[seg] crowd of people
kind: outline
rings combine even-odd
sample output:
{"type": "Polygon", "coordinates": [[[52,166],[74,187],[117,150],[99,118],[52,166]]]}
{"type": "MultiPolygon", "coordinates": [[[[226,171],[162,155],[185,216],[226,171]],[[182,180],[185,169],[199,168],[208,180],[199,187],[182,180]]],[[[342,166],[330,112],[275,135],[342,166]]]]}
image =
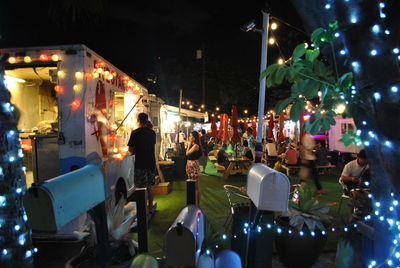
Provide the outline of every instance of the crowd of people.
{"type": "MultiPolygon", "coordinates": [[[[232,155],[245,158],[253,162],[255,158],[255,147],[256,143],[253,134],[253,129],[247,128],[240,141],[235,144],[222,143],[222,140],[214,137],[209,137],[204,129],[200,131],[192,131],[187,138],[185,154],[187,162],[186,167],[186,172],[188,179],[196,181],[196,204],[199,205],[201,193],[199,180],[202,173],[205,173],[208,159],[208,155],[212,152],[217,152],[215,156],[218,164],[227,168],[229,164],[228,158],[232,155]],[[233,150],[228,150],[228,146],[232,146],[233,150]]],[[[316,166],[329,166],[328,156],[328,152],[323,141],[318,141],[316,143],[310,134],[304,134],[300,143],[291,142],[287,139],[283,142],[278,143],[272,138],[263,141],[263,150],[265,163],[275,163],[275,168],[282,164],[289,166],[300,166],[300,174],[301,181],[305,182],[313,180],[315,186],[320,194],[326,193],[319,180],[318,172],[316,166]]],[[[153,211],[153,194],[152,187],[155,183],[156,166],[155,155],[156,134],[152,129],[152,124],[149,122],[147,114],[141,112],[138,117],[139,127],[131,133],[130,139],[128,143],[130,153],[136,155],[135,164],[134,180],[136,187],[147,188],[149,204],[148,209],[151,214],[153,211]]],[[[369,176],[369,171],[365,151],[361,150],[356,159],[348,163],[344,168],[339,181],[345,189],[350,189],[359,188],[362,180],[367,180],[369,176]]],[[[186,138],[182,132],[182,141],[186,138]]]]}

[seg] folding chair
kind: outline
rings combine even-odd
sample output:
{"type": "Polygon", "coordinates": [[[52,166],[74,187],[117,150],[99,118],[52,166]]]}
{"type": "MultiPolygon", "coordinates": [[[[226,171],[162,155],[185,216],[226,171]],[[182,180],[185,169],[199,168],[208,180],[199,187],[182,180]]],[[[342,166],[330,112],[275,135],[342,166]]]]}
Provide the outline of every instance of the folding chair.
{"type": "Polygon", "coordinates": [[[347,186],[346,186],[342,180],[339,180],[340,185],[341,183],[342,189],[342,195],[341,195],[338,209],[338,213],[341,217],[341,212],[340,214],[342,203],[343,203],[343,199],[350,199],[350,191],[347,186]]]}
{"type": "Polygon", "coordinates": [[[227,215],[225,222],[223,226],[225,227],[229,224],[230,224],[233,218],[235,205],[236,206],[242,203],[243,203],[243,202],[234,202],[233,198],[231,197],[237,197],[241,199],[245,199],[243,200],[244,202],[245,204],[249,199],[249,198],[245,192],[243,192],[243,188],[238,187],[233,185],[223,185],[224,189],[227,196],[231,212],[227,215]]]}

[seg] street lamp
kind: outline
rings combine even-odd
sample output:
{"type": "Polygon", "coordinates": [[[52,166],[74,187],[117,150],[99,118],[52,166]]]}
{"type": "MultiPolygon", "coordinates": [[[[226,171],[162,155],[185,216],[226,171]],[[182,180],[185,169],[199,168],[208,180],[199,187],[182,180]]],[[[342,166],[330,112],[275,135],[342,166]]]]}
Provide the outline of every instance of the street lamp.
{"type": "MultiPolygon", "coordinates": [[[[263,119],[265,103],[265,90],[266,80],[264,75],[264,78],[260,80],[259,89],[258,115],[257,133],[256,148],[256,153],[255,162],[261,162],[262,156],[262,135],[263,119]]],[[[262,32],[261,60],[260,73],[266,70],[267,62],[267,47],[269,24],[269,17],[270,15],[268,10],[266,11],[262,11],[263,17],[263,25],[262,30],[255,28],[254,22],[249,26],[252,26],[245,31],[262,32]]],[[[268,40],[270,44],[274,44],[276,39],[272,38],[268,40]]]]}

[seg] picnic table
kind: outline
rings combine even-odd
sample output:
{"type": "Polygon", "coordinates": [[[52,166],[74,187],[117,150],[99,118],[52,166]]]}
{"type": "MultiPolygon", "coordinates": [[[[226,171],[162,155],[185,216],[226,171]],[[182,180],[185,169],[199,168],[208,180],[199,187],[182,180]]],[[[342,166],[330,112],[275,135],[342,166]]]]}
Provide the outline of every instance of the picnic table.
{"type": "Polygon", "coordinates": [[[216,166],[217,172],[223,173],[223,178],[226,179],[232,174],[242,173],[247,172],[250,166],[251,166],[252,160],[246,157],[241,156],[243,157],[228,157],[229,164],[227,168],[217,163],[215,163],[215,168],[216,166]]]}

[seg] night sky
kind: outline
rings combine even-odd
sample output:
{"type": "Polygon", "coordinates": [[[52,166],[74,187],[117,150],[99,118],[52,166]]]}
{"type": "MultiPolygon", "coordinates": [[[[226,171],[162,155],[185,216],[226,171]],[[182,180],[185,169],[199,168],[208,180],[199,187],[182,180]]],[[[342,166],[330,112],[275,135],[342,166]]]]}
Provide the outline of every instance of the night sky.
{"type": "MultiPolygon", "coordinates": [[[[241,26],[254,18],[259,28],[262,24],[261,9],[265,7],[265,1],[197,1],[173,0],[169,1],[89,0],[82,1],[66,0],[23,1],[23,7],[20,1],[9,1],[2,4],[0,12],[0,21],[1,47],[32,46],[83,43],[98,53],[119,68],[147,87],[151,93],[157,94],[170,104],[177,104],[179,88],[183,88],[183,96],[195,104],[201,105],[201,61],[196,59],[196,50],[204,46],[206,58],[206,104],[211,110],[218,104],[224,111],[229,111],[232,104],[237,104],[239,111],[246,108],[255,113],[257,107],[261,41],[261,35],[254,33],[246,33],[240,30],[241,26]],[[148,82],[148,78],[155,78],[156,84],[148,82]]],[[[296,44],[307,40],[307,36],[280,23],[276,34],[283,56],[287,58],[296,44]]],[[[302,24],[296,12],[288,0],[270,0],[272,15],[300,28],[302,24]]],[[[284,89],[275,89],[267,94],[267,105],[270,109],[280,97],[284,89]]],[[[268,50],[268,63],[276,62],[281,55],[276,46],[268,50]]]]}

